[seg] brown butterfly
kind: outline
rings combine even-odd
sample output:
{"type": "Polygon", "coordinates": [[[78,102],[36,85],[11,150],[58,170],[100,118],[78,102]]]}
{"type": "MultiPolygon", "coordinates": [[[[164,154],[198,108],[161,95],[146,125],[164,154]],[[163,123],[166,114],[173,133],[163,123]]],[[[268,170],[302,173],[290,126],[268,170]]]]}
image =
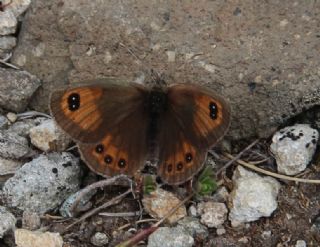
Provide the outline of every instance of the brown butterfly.
{"type": "Polygon", "coordinates": [[[59,126],[77,142],[83,159],[93,171],[103,176],[111,176],[119,174],[125,174],[132,176],[143,167],[148,159],[158,159],[158,174],[167,184],[180,184],[192,178],[202,167],[206,158],[207,150],[219,141],[227,131],[230,121],[230,107],[224,99],[211,90],[191,84],[176,84],[165,87],[159,85],[148,87],[136,83],[120,84],[107,79],[97,80],[92,85],[77,86],[53,92],[50,101],[51,112],[59,126]]]}

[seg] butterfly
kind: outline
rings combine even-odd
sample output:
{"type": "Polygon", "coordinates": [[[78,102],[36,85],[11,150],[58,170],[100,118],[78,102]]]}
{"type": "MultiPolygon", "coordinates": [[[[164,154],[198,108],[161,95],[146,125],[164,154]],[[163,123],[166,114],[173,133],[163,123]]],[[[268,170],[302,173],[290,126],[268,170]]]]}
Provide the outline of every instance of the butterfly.
{"type": "Polygon", "coordinates": [[[191,84],[175,84],[167,86],[157,85],[150,87],[135,83],[118,83],[108,79],[99,79],[87,85],[79,85],[59,90],[53,92],[50,98],[50,110],[57,124],[77,143],[82,158],[93,172],[106,177],[122,174],[133,176],[144,167],[147,160],[158,160],[157,173],[164,182],[171,185],[184,183],[200,171],[205,161],[208,149],[218,142],[225,134],[230,124],[230,107],[226,100],[210,89],[191,84]]]}

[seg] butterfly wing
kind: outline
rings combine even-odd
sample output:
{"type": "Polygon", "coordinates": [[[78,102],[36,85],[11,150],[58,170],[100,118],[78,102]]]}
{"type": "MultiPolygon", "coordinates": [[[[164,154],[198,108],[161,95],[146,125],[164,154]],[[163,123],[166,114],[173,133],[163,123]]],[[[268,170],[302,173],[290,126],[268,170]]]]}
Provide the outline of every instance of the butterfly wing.
{"type": "Polygon", "coordinates": [[[147,130],[148,124],[145,112],[139,108],[124,120],[119,122],[117,125],[112,127],[102,139],[102,140],[95,144],[88,144],[82,143],[78,144],[79,150],[83,159],[87,164],[91,170],[103,176],[113,176],[119,174],[124,174],[132,176],[145,164],[145,160],[148,152],[147,145],[147,130]]]}
{"type": "Polygon", "coordinates": [[[220,96],[208,89],[188,84],[177,84],[168,88],[168,108],[160,122],[159,131],[159,162],[158,173],[165,182],[169,184],[178,184],[187,181],[201,169],[205,161],[207,150],[219,141],[225,135],[230,123],[230,108],[227,102],[220,96]]]}
{"type": "Polygon", "coordinates": [[[144,160],[147,154],[147,139],[146,135],[147,131],[148,116],[144,109],[144,102],[147,92],[145,88],[137,84],[117,84],[104,80],[94,85],[86,86],[79,86],[54,92],[51,96],[50,105],[51,112],[59,126],[77,142],[83,158],[91,169],[95,172],[105,176],[111,176],[117,174],[122,174],[132,175],[144,164],[144,160]]]}
{"type": "Polygon", "coordinates": [[[51,94],[50,103],[50,110],[56,121],[61,128],[76,141],[88,143],[94,143],[100,141],[109,131],[114,126],[116,126],[143,105],[145,89],[138,84],[120,84],[111,82],[107,79],[99,80],[93,85],[80,86],[72,87],[56,91],[51,94]]]}

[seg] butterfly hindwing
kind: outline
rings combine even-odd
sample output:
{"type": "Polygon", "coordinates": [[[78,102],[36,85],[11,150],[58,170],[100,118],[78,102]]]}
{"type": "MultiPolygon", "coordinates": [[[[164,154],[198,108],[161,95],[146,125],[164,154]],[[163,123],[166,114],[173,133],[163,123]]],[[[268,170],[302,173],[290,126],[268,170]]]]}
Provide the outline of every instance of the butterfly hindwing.
{"type": "Polygon", "coordinates": [[[116,126],[109,129],[108,134],[97,143],[93,144],[78,144],[79,149],[83,160],[85,160],[90,169],[103,176],[111,176],[119,174],[125,174],[132,176],[145,164],[145,160],[148,152],[147,147],[147,117],[144,111],[138,110],[130,115],[123,121],[122,121],[116,126]]]}
{"type": "Polygon", "coordinates": [[[221,97],[217,95],[211,90],[193,85],[185,84],[177,84],[168,88],[168,108],[161,119],[159,130],[159,165],[158,172],[164,181],[170,184],[177,184],[182,183],[189,179],[201,169],[205,160],[207,150],[219,141],[227,131],[230,121],[230,108],[227,102],[221,97]]]}

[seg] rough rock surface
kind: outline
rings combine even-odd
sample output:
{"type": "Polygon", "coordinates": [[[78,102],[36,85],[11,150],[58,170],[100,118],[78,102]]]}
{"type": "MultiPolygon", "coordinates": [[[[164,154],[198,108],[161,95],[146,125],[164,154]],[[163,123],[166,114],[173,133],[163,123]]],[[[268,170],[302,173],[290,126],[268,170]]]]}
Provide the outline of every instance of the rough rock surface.
{"type": "Polygon", "coordinates": [[[229,219],[232,226],[237,227],[243,223],[254,221],[262,217],[269,217],[274,211],[278,207],[277,201],[277,197],[280,187],[280,183],[275,179],[271,177],[262,177],[257,174],[247,170],[240,166],[238,166],[235,171],[233,178],[234,184],[234,188],[230,195],[230,202],[231,206],[229,215],[229,219]]]}
{"type": "Polygon", "coordinates": [[[0,107],[10,110],[18,112],[25,110],[29,102],[29,101],[33,94],[40,85],[40,81],[33,75],[25,71],[18,71],[11,69],[6,69],[0,68],[0,107]]]}
{"type": "Polygon", "coordinates": [[[7,180],[3,187],[3,195],[7,205],[11,207],[17,207],[20,209],[41,214],[53,209],[59,205],[70,195],[79,189],[80,169],[77,158],[68,153],[51,153],[46,156],[42,155],[26,164],[16,172],[14,176],[7,180]]]}
{"type": "Polygon", "coordinates": [[[16,219],[13,214],[8,211],[5,207],[1,206],[0,207],[0,239],[10,230],[12,230],[15,226],[17,220],[16,219]]]}
{"type": "Polygon", "coordinates": [[[167,83],[182,82],[192,82],[200,84],[207,84],[231,101],[234,120],[229,133],[234,139],[252,136],[257,134],[261,136],[269,134],[286,119],[319,104],[320,84],[319,61],[319,27],[320,17],[317,13],[320,2],[297,1],[265,2],[249,0],[244,2],[230,1],[177,1],[173,2],[144,0],[140,1],[89,1],[85,0],[69,1],[49,1],[33,0],[23,24],[18,46],[14,54],[12,61],[40,78],[44,84],[31,104],[39,110],[47,109],[48,94],[51,90],[67,83],[81,80],[108,77],[125,78],[129,80],[139,80],[147,77],[151,68],[164,73],[167,83]]]}
{"type": "Polygon", "coordinates": [[[319,134],[317,130],[305,124],[299,124],[287,127],[282,129],[275,134],[272,139],[272,143],[270,146],[270,151],[274,154],[275,160],[276,158],[278,172],[283,173],[287,175],[295,175],[305,170],[305,169],[313,157],[316,150],[319,134]]]}

